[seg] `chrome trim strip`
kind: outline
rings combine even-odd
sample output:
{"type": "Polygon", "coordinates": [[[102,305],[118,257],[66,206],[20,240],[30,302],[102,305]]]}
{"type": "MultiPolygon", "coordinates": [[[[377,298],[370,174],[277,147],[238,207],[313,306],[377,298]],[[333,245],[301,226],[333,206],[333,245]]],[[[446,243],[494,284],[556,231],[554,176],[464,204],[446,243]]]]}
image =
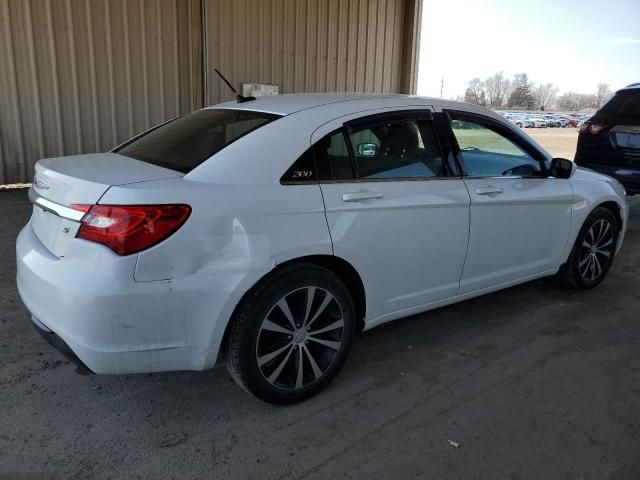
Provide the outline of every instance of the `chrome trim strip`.
{"type": "Polygon", "coordinates": [[[491,175],[483,176],[466,176],[462,178],[467,179],[540,179],[542,180],[550,178],[549,176],[505,176],[491,175]]]}
{"type": "Polygon", "coordinates": [[[389,182],[412,181],[456,180],[477,179],[538,179],[543,180],[553,177],[547,176],[435,176],[433,177],[404,177],[382,178],[355,178],[347,179],[323,180],[280,181],[281,185],[306,185],[350,183],[366,183],[389,182]]]}
{"type": "Polygon", "coordinates": [[[354,178],[346,179],[324,180],[318,180],[314,179],[310,180],[288,180],[280,181],[280,185],[314,185],[350,183],[369,183],[411,181],[422,181],[445,180],[461,180],[464,178],[460,176],[434,176],[432,177],[401,177],[379,178],[354,178]]]}
{"type": "Polygon", "coordinates": [[[32,186],[28,191],[28,195],[31,203],[42,209],[62,218],[78,222],[80,222],[85,215],[85,212],[78,211],[51,201],[37,194],[32,186]]]}

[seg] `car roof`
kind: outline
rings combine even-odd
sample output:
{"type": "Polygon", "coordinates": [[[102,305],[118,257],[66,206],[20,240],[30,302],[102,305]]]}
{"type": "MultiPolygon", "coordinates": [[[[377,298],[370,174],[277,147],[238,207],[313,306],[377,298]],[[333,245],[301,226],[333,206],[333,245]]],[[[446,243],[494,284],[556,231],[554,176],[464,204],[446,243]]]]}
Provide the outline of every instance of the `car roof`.
{"type": "Polygon", "coordinates": [[[618,92],[622,91],[633,90],[640,90],[640,82],[636,82],[638,83],[633,83],[619,90],[618,91],[618,92]]]}
{"type": "MultiPolygon", "coordinates": [[[[437,109],[449,109],[480,113],[495,118],[504,118],[491,110],[481,106],[429,97],[395,94],[373,93],[313,93],[309,94],[288,94],[258,97],[254,100],[243,102],[231,101],[209,106],[205,108],[221,108],[239,110],[256,111],[280,115],[288,115],[313,108],[328,107],[339,103],[343,105],[347,102],[353,103],[354,111],[365,110],[363,103],[366,103],[366,108],[405,107],[415,106],[420,107],[432,106],[437,109]]],[[[328,109],[322,109],[326,114],[328,109]]]]}
{"type": "Polygon", "coordinates": [[[227,108],[243,110],[259,111],[281,115],[287,115],[311,108],[323,106],[334,103],[361,100],[371,100],[397,97],[398,98],[407,97],[406,95],[392,94],[358,93],[311,93],[309,94],[289,94],[266,96],[259,97],[254,100],[244,102],[230,101],[211,106],[206,108],[227,108]]]}

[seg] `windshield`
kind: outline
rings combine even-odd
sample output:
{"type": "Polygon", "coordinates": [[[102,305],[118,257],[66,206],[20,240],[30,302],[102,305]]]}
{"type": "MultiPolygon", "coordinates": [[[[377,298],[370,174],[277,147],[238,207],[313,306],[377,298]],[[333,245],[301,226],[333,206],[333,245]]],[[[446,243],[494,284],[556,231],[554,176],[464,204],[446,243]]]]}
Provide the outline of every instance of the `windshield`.
{"type": "Polygon", "coordinates": [[[222,109],[204,109],[178,118],[160,126],[117,149],[116,153],[156,165],[185,173],[189,172],[213,155],[241,137],[278,118],[278,115],[251,111],[222,109]]]}

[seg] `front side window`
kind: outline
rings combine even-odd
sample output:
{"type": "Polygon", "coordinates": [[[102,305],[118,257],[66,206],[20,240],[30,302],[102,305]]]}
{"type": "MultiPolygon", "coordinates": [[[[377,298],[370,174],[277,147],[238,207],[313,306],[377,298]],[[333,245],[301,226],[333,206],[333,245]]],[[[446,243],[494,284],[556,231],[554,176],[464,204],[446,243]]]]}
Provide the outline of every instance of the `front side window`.
{"type": "Polygon", "coordinates": [[[451,123],[452,130],[459,146],[462,160],[466,168],[468,176],[536,176],[541,174],[542,170],[540,162],[534,158],[514,142],[494,129],[475,121],[454,119],[451,123]]]}
{"type": "Polygon", "coordinates": [[[225,109],[204,109],[173,120],[147,133],[116,150],[116,153],[156,165],[185,173],[190,171],[237,139],[278,118],[280,116],[259,112],[225,109]]]}
{"type": "Polygon", "coordinates": [[[378,121],[374,123],[352,127],[349,131],[349,137],[354,153],[359,178],[376,179],[438,177],[445,175],[442,156],[431,123],[417,119],[378,121]]]}

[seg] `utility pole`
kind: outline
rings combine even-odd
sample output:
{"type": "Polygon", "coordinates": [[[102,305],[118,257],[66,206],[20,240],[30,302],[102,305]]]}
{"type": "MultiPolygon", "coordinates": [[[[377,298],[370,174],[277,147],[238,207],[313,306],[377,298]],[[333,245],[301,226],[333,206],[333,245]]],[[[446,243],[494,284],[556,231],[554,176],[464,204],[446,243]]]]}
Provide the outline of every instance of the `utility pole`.
{"type": "Polygon", "coordinates": [[[444,80],[444,79],[443,75],[441,78],[441,82],[440,97],[442,100],[443,96],[444,80]]]}

